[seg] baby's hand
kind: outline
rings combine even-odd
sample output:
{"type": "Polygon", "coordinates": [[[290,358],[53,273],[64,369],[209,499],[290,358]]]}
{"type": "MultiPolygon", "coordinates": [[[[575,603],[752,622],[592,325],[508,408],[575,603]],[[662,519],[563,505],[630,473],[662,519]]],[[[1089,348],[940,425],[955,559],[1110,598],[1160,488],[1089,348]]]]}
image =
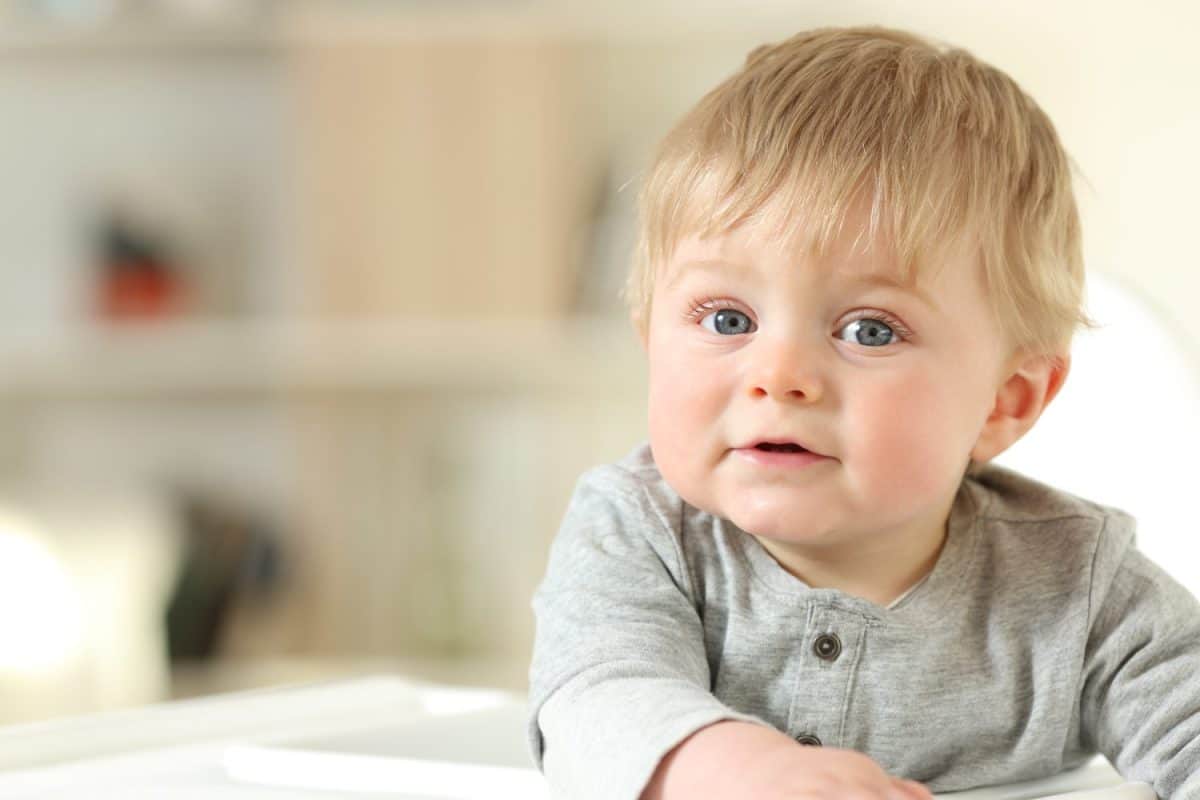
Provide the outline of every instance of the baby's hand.
{"type": "Polygon", "coordinates": [[[931,800],[932,794],[922,784],[890,776],[870,758],[856,751],[832,748],[803,746],[776,730],[760,725],[729,721],[714,724],[695,733],[664,758],[640,800],[691,800],[702,797],[710,800],[931,800]]]}
{"type": "Polygon", "coordinates": [[[747,769],[747,777],[754,785],[744,796],[766,800],[931,800],[932,794],[923,784],[890,776],[870,758],[855,751],[830,748],[817,748],[794,745],[790,747],[781,746],[763,754],[761,761],[747,769]]]}

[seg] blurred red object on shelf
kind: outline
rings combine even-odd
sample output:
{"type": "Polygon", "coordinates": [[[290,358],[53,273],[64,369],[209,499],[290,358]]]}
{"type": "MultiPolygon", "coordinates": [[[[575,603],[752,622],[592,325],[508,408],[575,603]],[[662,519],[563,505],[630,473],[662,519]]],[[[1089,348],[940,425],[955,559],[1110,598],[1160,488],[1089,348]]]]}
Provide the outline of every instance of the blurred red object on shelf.
{"type": "Polygon", "coordinates": [[[106,225],[102,235],[100,273],[96,290],[96,313],[103,320],[158,320],[180,316],[187,308],[186,286],[173,262],[162,247],[143,234],[132,230],[115,219],[106,225]]]}

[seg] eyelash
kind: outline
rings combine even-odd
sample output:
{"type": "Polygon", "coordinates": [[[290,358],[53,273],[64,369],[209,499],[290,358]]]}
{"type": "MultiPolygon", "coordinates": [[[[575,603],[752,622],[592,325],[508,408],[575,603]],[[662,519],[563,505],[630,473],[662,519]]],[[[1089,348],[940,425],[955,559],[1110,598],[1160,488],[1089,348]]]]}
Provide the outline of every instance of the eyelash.
{"type": "Polygon", "coordinates": [[[710,313],[724,309],[735,309],[740,310],[735,302],[725,299],[710,297],[702,297],[692,301],[684,315],[686,320],[698,322],[710,313]]]}
{"type": "MultiPolygon", "coordinates": [[[[875,319],[885,323],[897,336],[901,341],[908,342],[914,334],[897,317],[880,309],[866,308],[855,311],[839,325],[838,330],[852,322],[864,319],[875,319]]],[[[686,320],[697,323],[709,314],[724,309],[742,310],[736,302],[727,299],[712,297],[701,297],[692,301],[684,315],[686,320]]]]}
{"type": "Polygon", "coordinates": [[[913,333],[897,318],[888,312],[878,309],[861,309],[855,311],[840,324],[839,329],[852,322],[865,319],[871,319],[878,320],[886,324],[896,335],[900,341],[906,342],[912,339],[913,333]]]}

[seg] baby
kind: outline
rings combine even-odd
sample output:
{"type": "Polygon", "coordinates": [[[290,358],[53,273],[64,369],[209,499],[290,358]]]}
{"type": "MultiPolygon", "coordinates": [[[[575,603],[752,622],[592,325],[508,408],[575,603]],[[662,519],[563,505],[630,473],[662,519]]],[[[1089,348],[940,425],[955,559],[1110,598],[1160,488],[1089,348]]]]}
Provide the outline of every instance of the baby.
{"type": "Polygon", "coordinates": [[[987,463],[1029,431],[1067,378],[1071,334],[1088,321],[1081,308],[1084,273],[1068,160],[1048,118],[1006,75],[970,56],[894,30],[820,29],[751,52],[742,70],[707,95],[666,137],[641,194],[640,242],[628,293],[649,364],[649,444],[582,477],[552,550],[546,575],[534,601],[538,632],[531,671],[531,744],[557,798],[631,800],[638,798],[906,798],[1050,776],[1104,753],[1127,779],[1150,782],[1161,798],[1200,798],[1200,603],[1135,549],[1132,518],[987,463]]]}

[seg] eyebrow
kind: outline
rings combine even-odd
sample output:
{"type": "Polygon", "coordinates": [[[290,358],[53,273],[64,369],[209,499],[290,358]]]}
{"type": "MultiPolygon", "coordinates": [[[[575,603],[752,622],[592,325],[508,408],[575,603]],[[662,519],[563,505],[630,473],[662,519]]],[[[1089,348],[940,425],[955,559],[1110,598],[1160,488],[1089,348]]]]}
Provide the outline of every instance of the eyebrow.
{"type": "MultiPolygon", "coordinates": [[[[744,277],[757,278],[758,274],[755,270],[739,262],[719,259],[694,259],[681,263],[665,283],[663,288],[670,288],[676,285],[688,274],[698,271],[714,273],[727,273],[731,271],[744,277]]],[[[913,296],[935,311],[939,311],[937,304],[930,295],[912,282],[907,282],[883,273],[869,273],[852,276],[847,282],[873,287],[881,287],[896,290],[913,296]]]]}
{"type": "Polygon", "coordinates": [[[757,278],[757,272],[746,265],[739,262],[720,259],[695,259],[686,261],[679,265],[665,283],[663,288],[671,288],[677,284],[690,273],[700,271],[721,274],[732,272],[742,277],[757,278]]]}
{"type": "Polygon", "coordinates": [[[938,307],[931,296],[912,282],[905,282],[886,274],[872,273],[871,274],[855,276],[853,282],[870,286],[880,286],[900,291],[912,295],[934,311],[939,311],[938,307]]]}

